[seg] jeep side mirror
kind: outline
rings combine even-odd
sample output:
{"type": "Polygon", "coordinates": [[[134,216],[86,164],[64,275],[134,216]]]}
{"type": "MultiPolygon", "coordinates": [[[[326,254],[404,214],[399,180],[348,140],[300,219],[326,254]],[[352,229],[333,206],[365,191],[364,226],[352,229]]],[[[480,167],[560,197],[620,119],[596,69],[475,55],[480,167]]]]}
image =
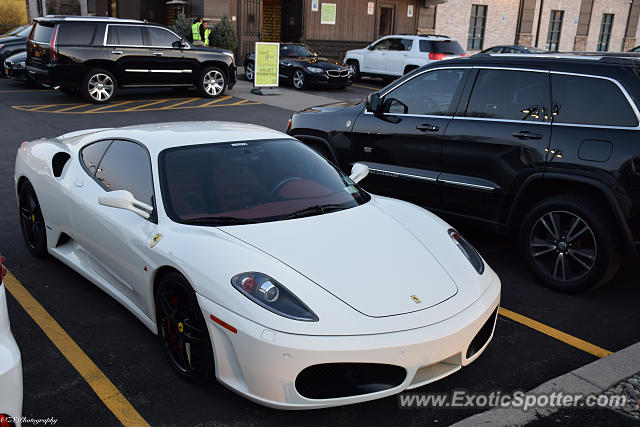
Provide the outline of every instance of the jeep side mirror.
{"type": "Polygon", "coordinates": [[[373,113],[373,114],[377,116],[380,115],[381,111],[380,99],[380,95],[377,91],[373,93],[369,94],[366,101],[366,110],[373,113]]]}

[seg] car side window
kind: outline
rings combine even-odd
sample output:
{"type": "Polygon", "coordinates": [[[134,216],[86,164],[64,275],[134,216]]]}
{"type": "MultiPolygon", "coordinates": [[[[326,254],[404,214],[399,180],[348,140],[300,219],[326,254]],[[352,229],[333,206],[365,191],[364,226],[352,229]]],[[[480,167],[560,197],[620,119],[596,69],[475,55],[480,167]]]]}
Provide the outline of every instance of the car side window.
{"type": "Polygon", "coordinates": [[[90,45],[92,42],[98,25],[94,23],[72,22],[67,22],[62,25],[59,25],[59,33],[56,40],[57,45],[61,46],[68,45],[90,45]]]}
{"type": "Polygon", "coordinates": [[[552,74],[551,80],[552,84],[552,112],[554,123],[562,123],[635,127],[639,124],[636,115],[620,88],[613,82],[605,79],[570,75],[552,74]]]}
{"type": "Polygon", "coordinates": [[[451,115],[456,106],[452,104],[460,88],[465,73],[465,69],[442,69],[423,73],[407,81],[387,94],[383,100],[383,112],[393,114],[438,115],[451,115]]]}
{"type": "Polygon", "coordinates": [[[87,170],[91,175],[95,175],[97,171],[99,165],[105,153],[112,141],[110,140],[103,140],[88,145],[83,148],[81,152],[81,159],[87,170]]]}
{"type": "Polygon", "coordinates": [[[95,176],[102,186],[109,191],[116,190],[125,190],[130,191],[137,200],[152,205],[153,203],[153,186],[150,157],[145,148],[138,144],[130,141],[120,140],[114,140],[108,148],[101,161],[95,176]]]}
{"type": "Polygon", "coordinates": [[[175,42],[181,41],[176,35],[169,31],[163,28],[157,27],[147,27],[147,29],[150,41],[150,45],[153,47],[166,47],[171,48],[175,42]]]}
{"type": "Polygon", "coordinates": [[[387,50],[394,51],[402,51],[409,50],[412,42],[411,40],[406,40],[399,38],[394,38],[390,39],[387,40],[390,40],[389,49],[387,50]],[[407,50],[407,46],[409,47],[407,50]]]}
{"type": "Polygon", "coordinates": [[[483,69],[478,73],[467,108],[466,116],[473,117],[512,120],[539,121],[543,113],[545,98],[545,93],[548,93],[548,74],[540,72],[483,69]]]}
{"type": "Polygon", "coordinates": [[[385,39],[379,42],[374,45],[374,50],[386,50],[384,51],[390,50],[391,40],[392,39],[385,39]]]}
{"type": "MultiPolygon", "coordinates": [[[[116,25],[118,41],[116,44],[124,46],[144,46],[143,40],[142,31],[142,26],[122,25],[116,25]]],[[[109,26],[110,30],[113,27],[109,26]]]]}

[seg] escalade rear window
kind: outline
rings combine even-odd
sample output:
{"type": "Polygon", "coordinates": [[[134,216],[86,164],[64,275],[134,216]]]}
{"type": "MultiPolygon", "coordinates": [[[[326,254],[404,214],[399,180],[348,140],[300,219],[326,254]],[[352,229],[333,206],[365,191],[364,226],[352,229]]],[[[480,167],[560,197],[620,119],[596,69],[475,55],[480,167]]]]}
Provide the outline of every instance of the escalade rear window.
{"type": "Polygon", "coordinates": [[[638,119],[626,98],[618,86],[611,81],[605,79],[581,76],[552,74],[553,114],[555,123],[561,123],[633,127],[638,125],[638,119]]]}
{"type": "Polygon", "coordinates": [[[40,23],[36,23],[35,26],[32,37],[33,41],[41,43],[50,43],[54,27],[55,26],[47,26],[40,23]]]}
{"type": "Polygon", "coordinates": [[[72,23],[68,22],[60,25],[59,32],[57,36],[57,45],[91,45],[97,25],[94,23],[72,23]]]}

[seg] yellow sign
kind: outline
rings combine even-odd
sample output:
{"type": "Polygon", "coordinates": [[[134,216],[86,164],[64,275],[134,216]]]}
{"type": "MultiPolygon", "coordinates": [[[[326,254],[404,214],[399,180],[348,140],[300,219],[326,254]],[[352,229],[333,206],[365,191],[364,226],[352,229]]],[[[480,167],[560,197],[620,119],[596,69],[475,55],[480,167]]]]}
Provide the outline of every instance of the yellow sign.
{"type": "Polygon", "coordinates": [[[257,42],[255,50],[255,78],[254,87],[278,87],[279,63],[279,43],[275,43],[257,42]]]}
{"type": "Polygon", "coordinates": [[[336,3],[322,3],[321,8],[321,24],[335,25],[336,21],[336,3]]]}

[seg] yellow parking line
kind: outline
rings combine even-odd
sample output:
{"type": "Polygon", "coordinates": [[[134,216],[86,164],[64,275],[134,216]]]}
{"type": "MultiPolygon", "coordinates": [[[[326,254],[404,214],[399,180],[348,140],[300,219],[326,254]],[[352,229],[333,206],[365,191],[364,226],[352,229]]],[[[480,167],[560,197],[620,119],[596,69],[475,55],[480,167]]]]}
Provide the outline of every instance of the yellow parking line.
{"type": "Polygon", "coordinates": [[[152,102],[135,106],[124,110],[120,110],[121,112],[140,111],[139,109],[162,103],[170,100],[168,99],[162,99],[152,102]]]}
{"type": "Polygon", "coordinates": [[[157,109],[160,110],[172,109],[176,107],[190,102],[200,98],[186,98],[185,100],[171,105],[159,108],[157,109]]]}
{"type": "Polygon", "coordinates": [[[85,380],[104,404],[124,426],[150,426],[129,402],[87,355],[64,330],[13,275],[9,272],[3,281],[8,290],[64,356],[85,380]]]}
{"type": "Polygon", "coordinates": [[[380,89],[379,87],[374,87],[358,84],[352,84],[352,86],[354,86],[358,87],[372,90],[376,91],[380,89]]]}
{"type": "Polygon", "coordinates": [[[222,96],[206,103],[200,105],[197,107],[206,107],[222,101],[227,100],[231,98],[231,96],[222,96]]]}
{"type": "Polygon", "coordinates": [[[544,334],[554,338],[567,344],[598,357],[604,357],[610,355],[612,352],[573,336],[529,318],[504,308],[500,306],[499,314],[516,322],[526,326],[544,334]]]}
{"type": "Polygon", "coordinates": [[[29,111],[37,111],[42,109],[59,105],[69,105],[67,104],[51,104],[47,105],[41,105],[34,108],[29,109],[29,111]]]}
{"type": "MultiPolygon", "coordinates": [[[[108,104],[98,108],[83,112],[83,113],[88,114],[93,113],[114,107],[117,107],[135,102],[132,100],[128,101],[123,101],[116,104],[108,104]]],[[[60,110],[56,112],[61,112],[64,110],[60,110]]]]}
{"type": "Polygon", "coordinates": [[[59,113],[69,111],[77,108],[84,107],[92,105],[93,104],[89,104],[85,103],[84,104],[80,104],[66,108],[64,108],[60,110],[57,110],[54,112],[59,113]]]}

